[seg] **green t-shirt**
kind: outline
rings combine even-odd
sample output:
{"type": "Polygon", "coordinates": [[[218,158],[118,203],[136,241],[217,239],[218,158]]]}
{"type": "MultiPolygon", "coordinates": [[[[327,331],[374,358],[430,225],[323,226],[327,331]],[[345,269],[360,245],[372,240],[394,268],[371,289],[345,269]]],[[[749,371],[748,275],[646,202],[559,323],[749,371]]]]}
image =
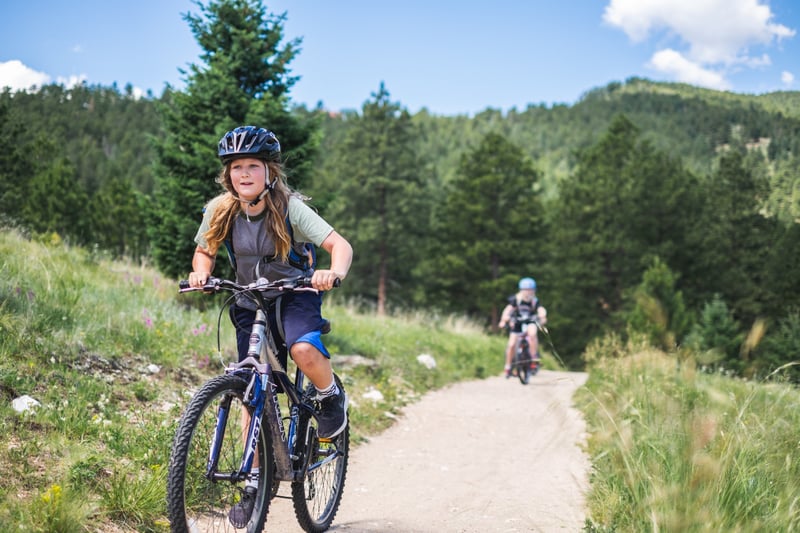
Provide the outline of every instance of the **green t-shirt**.
{"type": "MultiPolygon", "coordinates": [[[[297,196],[293,195],[289,198],[288,210],[289,220],[291,224],[296,242],[310,242],[319,247],[328,236],[334,228],[297,196]]],[[[206,249],[208,245],[203,235],[208,231],[211,218],[224,194],[213,199],[207,204],[202,221],[194,240],[202,248],[206,249]]],[[[250,221],[255,222],[264,219],[263,213],[256,217],[250,217],[250,221]]],[[[241,218],[247,218],[242,213],[241,218]]]]}
{"type": "MultiPolygon", "coordinates": [[[[242,213],[234,222],[229,242],[235,258],[236,281],[245,285],[263,277],[270,281],[301,275],[308,275],[309,271],[280,260],[275,260],[276,248],[273,239],[264,223],[265,213],[252,217],[247,217],[242,213]]],[[[312,243],[319,247],[333,230],[329,224],[298,197],[290,196],[288,207],[288,214],[293,234],[293,247],[298,256],[302,257],[304,243],[312,243]]],[[[209,227],[210,221],[221,197],[217,197],[208,203],[199,229],[195,237],[195,241],[201,248],[208,249],[208,244],[204,236],[209,227]]],[[[256,305],[244,297],[237,294],[237,305],[254,310],[256,305]]]]}

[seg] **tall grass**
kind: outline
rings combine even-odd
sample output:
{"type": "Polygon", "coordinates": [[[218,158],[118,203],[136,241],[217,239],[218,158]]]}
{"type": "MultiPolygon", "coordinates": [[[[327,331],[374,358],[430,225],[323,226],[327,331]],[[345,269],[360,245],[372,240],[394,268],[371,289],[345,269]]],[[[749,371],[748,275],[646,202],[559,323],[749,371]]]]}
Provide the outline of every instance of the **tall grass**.
{"type": "MultiPolygon", "coordinates": [[[[0,531],[165,531],[165,469],[177,418],[194,390],[236,356],[233,332],[226,315],[222,317],[222,352],[216,352],[216,326],[222,299],[198,294],[178,295],[175,281],[164,278],[146,265],[114,260],[88,250],[66,246],[54,235],[32,241],[11,230],[0,231],[0,420],[0,531]],[[38,400],[40,407],[20,415],[11,409],[11,400],[25,394],[38,400]]],[[[422,314],[379,318],[338,300],[332,292],[323,310],[333,323],[333,332],[326,337],[336,368],[351,394],[351,426],[356,443],[389,425],[400,408],[426,391],[456,381],[500,373],[505,339],[485,335],[481,328],[465,319],[422,314]],[[373,364],[350,367],[337,364],[339,355],[358,355],[373,364]],[[421,353],[433,356],[437,366],[430,370],[416,359],[421,353]],[[380,392],[383,399],[364,398],[364,392],[380,392]]]]}
{"type": "Polygon", "coordinates": [[[589,531],[617,531],[644,532],[669,531],[724,532],[800,531],[800,390],[780,382],[758,383],[735,380],[724,376],[700,373],[686,354],[666,354],[642,344],[624,344],[611,336],[589,350],[590,376],[585,389],[579,392],[579,403],[587,417],[590,433],[589,448],[593,464],[589,531]]]}

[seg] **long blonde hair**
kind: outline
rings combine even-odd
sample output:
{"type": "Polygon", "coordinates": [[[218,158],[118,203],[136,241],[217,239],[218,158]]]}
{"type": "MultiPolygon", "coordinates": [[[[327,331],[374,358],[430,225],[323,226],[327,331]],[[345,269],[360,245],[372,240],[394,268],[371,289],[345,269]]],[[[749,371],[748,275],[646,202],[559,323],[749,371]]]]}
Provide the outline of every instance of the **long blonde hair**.
{"type": "MultiPolygon", "coordinates": [[[[273,189],[263,198],[266,204],[264,221],[268,234],[272,236],[276,251],[275,257],[283,261],[288,259],[291,246],[291,238],[288,232],[285,222],[291,190],[286,182],[286,176],[280,163],[272,161],[265,161],[270,177],[273,177],[273,189]]],[[[233,187],[230,175],[230,162],[224,166],[216,181],[222,185],[227,191],[220,196],[215,210],[209,224],[209,228],[204,235],[208,246],[208,251],[212,256],[216,254],[221,244],[230,234],[234,221],[242,210],[240,201],[233,187]]]]}

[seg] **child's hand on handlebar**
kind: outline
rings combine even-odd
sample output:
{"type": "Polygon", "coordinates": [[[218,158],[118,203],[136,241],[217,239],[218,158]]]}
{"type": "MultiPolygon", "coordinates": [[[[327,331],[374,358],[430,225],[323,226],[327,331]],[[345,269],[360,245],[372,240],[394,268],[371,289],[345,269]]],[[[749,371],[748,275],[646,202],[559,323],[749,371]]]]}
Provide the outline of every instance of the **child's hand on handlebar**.
{"type": "Polygon", "coordinates": [[[321,269],[314,272],[312,279],[312,286],[318,290],[326,291],[338,286],[343,276],[332,270],[321,269]]]}
{"type": "Polygon", "coordinates": [[[193,288],[200,288],[204,287],[210,276],[210,272],[191,272],[188,277],[189,285],[193,288]]]}

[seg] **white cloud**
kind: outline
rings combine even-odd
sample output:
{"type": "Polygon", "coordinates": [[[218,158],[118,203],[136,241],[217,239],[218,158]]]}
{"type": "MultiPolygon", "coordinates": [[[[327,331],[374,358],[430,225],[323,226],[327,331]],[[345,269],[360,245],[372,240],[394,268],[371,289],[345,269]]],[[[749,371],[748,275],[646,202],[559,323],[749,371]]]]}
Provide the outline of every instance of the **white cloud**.
{"type": "Polygon", "coordinates": [[[730,84],[726,80],[720,73],[710,69],[705,68],[701,65],[686,58],[678,52],[671,49],[667,49],[656,52],[650,60],[650,66],[659,71],[670,75],[675,79],[682,82],[720,90],[726,90],[730,88],[730,84]]]}
{"type": "Polygon", "coordinates": [[[67,88],[71,88],[84,82],[88,79],[86,75],[72,75],[67,78],[59,77],[56,79],[56,83],[63,85],[67,88]]]}
{"type": "Polygon", "coordinates": [[[792,73],[787,71],[783,71],[781,74],[781,81],[782,81],[784,85],[789,86],[793,85],[794,79],[795,79],[793,74],[792,73]]]}
{"type": "MultiPolygon", "coordinates": [[[[45,73],[37,71],[28,67],[18,60],[11,60],[6,62],[0,62],[0,88],[10,87],[12,91],[27,90],[34,89],[53,82],[51,76],[45,73]]],[[[67,77],[58,77],[54,82],[65,86],[68,89],[85,82],[88,79],[86,75],[81,74],[67,77]]]]}
{"type": "Polygon", "coordinates": [[[750,56],[750,48],[756,46],[770,46],[781,39],[793,37],[797,31],[773,21],[773,15],[768,5],[759,3],[763,0],[610,0],[604,11],[603,20],[610,25],[620,28],[635,42],[642,42],[655,35],[663,42],[667,41],[687,46],[687,51],[680,53],[661,45],[662,50],[656,53],[651,60],[651,65],[658,69],[690,78],[695,77],[709,81],[703,85],[712,86],[716,83],[726,84],[719,69],[741,66],[752,68],[772,64],[766,53],[756,57],[750,56]],[[720,82],[713,82],[716,77],[720,82]]]}
{"type": "Polygon", "coordinates": [[[26,90],[36,86],[40,86],[49,83],[51,79],[49,75],[34,70],[26,66],[20,60],[11,60],[6,62],[0,62],[0,88],[10,87],[12,91],[22,90],[26,90]]]}

